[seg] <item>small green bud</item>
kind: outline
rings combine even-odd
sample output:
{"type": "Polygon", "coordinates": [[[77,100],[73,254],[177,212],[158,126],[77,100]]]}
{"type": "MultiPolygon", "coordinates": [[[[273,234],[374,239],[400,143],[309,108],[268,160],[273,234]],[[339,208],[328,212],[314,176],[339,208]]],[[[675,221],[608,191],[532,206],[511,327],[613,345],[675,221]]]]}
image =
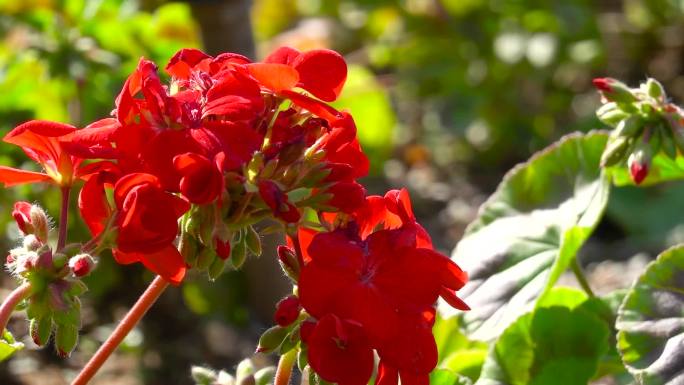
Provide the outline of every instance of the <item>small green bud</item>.
{"type": "Polygon", "coordinates": [[[208,268],[208,273],[210,280],[214,281],[215,280],[222,274],[225,269],[225,267],[227,263],[227,261],[220,258],[215,258],[211,264],[208,268]]]}
{"type": "Polygon", "coordinates": [[[600,90],[606,99],[612,101],[619,103],[630,104],[638,100],[637,99],[632,90],[625,84],[613,78],[597,78],[593,80],[594,86],[599,90],[600,90]]]}
{"type": "Polygon", "coordinates": [[[611,136],[631,137],[639,135],[639,134],[643,127],[643,122],[638,115],[632,115],[624,119],[619,122],[616,128],[611,134],[611,136]]]}
{"type": "Polygon", "coordinates": [[[57,350],[57,354],[62,358],[68,357],[76,346],[78,339],[78,329],[75,325],[71,324],[58,324],[56,329],[55,336],[55,346],[57,350]]]}
{"type": "Polygon", "coordinates": [[[274,326],[264,332],[261,336],[259,340],[258,347],[256,351],[258,353],[269,353],[275,350],[281,345],[288,334],[288,328],[278,326],[274,326]]]}
{"type": "Polygon", "coordinates": [[[276,371],[276,367],[271,366],[260,369],[254,375],[256,385],[268,385],[273,383],[275,377],[276,371]]]}
{"type": "Polygon", "coordinates": [[[235,378],[229,373],[223,370],[222,370],[220,371],[219,372],[218,377],[214,384],[219,385],[235,385],[235,378]]]}
{"type": "Polygon", "coordinates": [[[628,117],[629,115],[628,113],[620,109],[615,102],[610,102],[603,105],[597,110],[596,114],[598,119],[605,124],[614,127],[622,120],[628,117]]]}
{"type": "Polygon", "coordinates": [[[246,244],[244,237],[240,239],[232,246],[230,259],[229,260],[232,265],[235,269],[240,269],[244,263],[247,255],[246,244]]]}
{"type": "Polygon", "coordinates": [[[188,232],[184,232],[180,240],[179,249],[180,253],[183,257],[185,261],[189,266],[194,267],[196,266],[198,259],[198,246],[196,241],[188,232]]]}
{"type": "Polygon", "coordinates": [[[259,234],[256,231],[252,226],[247,226],[246,231],[245,238],[245,242],[247,247],[254,255],[258,257],[262,254],[262,246],[259,234]]]}
{"type": "Polygon", "coordinates": [[[236,383],[239,385],[249,385],[243,382],[250,376],[253,383],[254,380],[253,375],[256,371],[251,359],[243,359],[238,365],[236,369],[236,383]]]}
{"type": "Polygon", "coordinates": [[[600,167],[610,167],[620,162],[624,158],[627,153],[630,146],[630,139],[623,137],[618,137],[609,141],[601,156],[600,163],[600,167]]]}
{"type": "Polygon", "coordinates": [[[677,156],[677,147],[673,135],[672,130],[668,126],[662,125],[657,128],[661,133],[662,140],[661,147],[663,151],[669,158],[674,160],[677,156]]]}
{"type": "Polygon", "coordinates": [[[270,179],[274,174],[274,173],[278,166],[278,162],[276,159],[272,159],[265,164],[261,171],[259,175],[260,178],[265,179],[270,179]]]}
{"type": "Polygon", "coordinates": [[[197,264],[197,268],[203,270],[208,268],[213,262],[217,257],[215,250],[211,247],[205,247],[198,253],[197,264]]]}
{"type": "Polygon", "coordinates": [[[46,316],[40,318],[30,319],[30,335],[34,342],[38,346],[44,346],[48,341],[52,332],[52,316],[46,316]]]}
{"type": "Polygon", "coordinates": [[[649,96],[657,100],[662,101],[665,96],[665,92],[663,86],[657,80],[652,78],[648,78],[645,84],[646,92],[649,96]]]}
{"type": "Polygon", "coordinates": [[[216,372],[210,369],[198,366],[193,366],[191,369],[191,375],[193,379],[197,385],[212,385],[217,379],[216,372]]]}

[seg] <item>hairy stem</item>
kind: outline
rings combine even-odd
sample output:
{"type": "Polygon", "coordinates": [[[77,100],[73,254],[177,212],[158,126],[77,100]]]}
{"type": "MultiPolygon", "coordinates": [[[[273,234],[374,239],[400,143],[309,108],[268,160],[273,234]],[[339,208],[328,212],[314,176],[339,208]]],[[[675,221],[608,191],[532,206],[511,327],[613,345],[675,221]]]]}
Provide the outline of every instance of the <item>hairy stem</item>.
{"type": "Polygon", "coordinates": [[[66,186],[61,188],[62,196],[61,212],[59,220],[58,241],[56,250],[59,251],[63,248],[66,242],[67,235],[68,221],[69,204],[70,198],[70,192],[71,190],[69,186],[66,186]]]}
{"type": "Polygon", "coordinates": [[[30,295],[31,289],[31,284],[27,282],[12,291],[8,297],[4,300],[0,306],[0,333],[4,332],[10,317],[16,306],[24,299],[30,295]]]}
{"type": "Polygon", "coordinates": [[[587,279],[581,267],[577,258],[573,258],[572,269],[575,275],[577,280],[581,287],[590,297],[594,297],[595,295],[589,284],[587,279]]]}
{"type": "Polygon", "coordinates": [[[157,276],[117,326],[114,331],[88,362],[73,382],[72,385],[84,385],[88,383],[101,367],[108,358],[140,320],[168,286],[170,284],[160,276],[157,276]]]}
{"type": "Polygon", "coordinates": [[[289,385],[292,371],[296,358],[296,349],[293,349],[281,356],[278,365],[275,376],[274,385],[289,385]]]}

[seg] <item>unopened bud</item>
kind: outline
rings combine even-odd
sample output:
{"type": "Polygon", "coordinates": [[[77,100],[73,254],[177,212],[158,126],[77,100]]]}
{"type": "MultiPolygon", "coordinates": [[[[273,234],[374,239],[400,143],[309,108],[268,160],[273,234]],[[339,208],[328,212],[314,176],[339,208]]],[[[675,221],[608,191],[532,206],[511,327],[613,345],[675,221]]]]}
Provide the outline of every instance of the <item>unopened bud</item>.
{"type": "Polygon", "coordinates": [[[30,219],[34,230],[34,234],[43,242],[47,241],[49,229],[49,221],[47,215],[41,207],[37,205],[32,205],[30,211],[30,219]]]}
{"type": "Polygon", "coordinates": [[[259,340],[258,345],[256,352],[259,353],[269,353],[273,351],[279,347],[282,343],[288,334],[288,329],[280,326],[274,326],[264,332],[261,336],[259,340]]]}
{"type": "Polygon", "coordinates": [[[34,342],[38,346],[44,346],[48,341],[52,331],[52,319],[49,315],[44,317],[31,319],[30,324],[30,335],[34,342]]]}
{"type": "Polygon", "coordinates": [[[290,278],[296,282],[299,278],[300,268],[297,256],[294,250],[288,246],[282,245],[277,247],[277,252],[279,259],[280,265],[283,270],[290,278]]]}
{"type": "Polygon", "coordinates": [[[71,270],[76,277],[82,277],[87,275],[91,272],[95,265],[95,261],[90,255],[86,254],[79,254],[69,259],[68,265],[71,270]]]}
{"type": "Polygon", "coordinates": [[[257,257],[262,254],[262,247],[260,237],[256,231],[251,225],[246,228],[245,240],[247,248],[257,257]]]}
{"type": "Polygon", "coordinates": [[[197,385],[212,385],[216,381],[217,377],[216,372],[210,369],[198,366],[193,366],[191,369],[191,375],[193,379],[197,385]]]}
{"type": "Polygon", "coordinates": [[[619,108],[615,102],[609,102],[604,104],[597,110],[596,115],[600,121],[607,125],[611,126],[615,126],[622,120],[629,116],[629,114],[619,108]]]}
{"type": "Polygon", "coordinates": [[[15,202],[13,210],[12,215],[20,230],[24,235],[33,234],[34,231],[30,216],[31,204],[27,202],[21,201],[19,202],[15,202]]]}
{"type": "Polygon", "coordinates": [[[257,371],[254,375],[256,385],[268,385],[272,383],[275,377],[276,371],[275,367],[270,366],[261,369],[257,371]]]}
{"type": "Polygon", "coordinates": [[[75,347],[77,343],[78,339],[78,330],[76,326],[72,324],[59,324],[56,329],[55,336],[55,346],[57,350],[57,354],[62,358],[67,358],[71,353],[75,347]]]}
{"type": "Polygon", "coordinates": [[[236,382],[234,377],[229,373],[225,371],[221,370],[218,374],[218,378],[215,382],[216,385],[235,385],[236,382]]]}
{"type": "Polygon", "coordinates": [[[633,137],[639,135],[644,126],[642,119],[637,115],[632,115],[620,121],[613,132],[611,136],[616,137],[633,137]]]}
{"type": "Polygon", "coordinates": [[[225,268],[227,261],[220,258],[215,258],[211,264],[208,268],[208,273],[209,277],[212,281],[217,279],[223,272],[225,268]]]}
{"type": "Polygon", "coordinates": [[[251,359],[243,359],[238,365],[236,369],[236,384],[241,385],[253,385],[255,381],[253,375],[256,371],[251,359]]]}
{"type": "Polygon", "coordinates": [[[205,247],[198,253],[197,264],[197,268],[204,270],[208,268],[216,258],[216,252],[210,247],[205,247]]]}
{"type": "Polygon", "coordinates": [[[24,248],[29,251],[37,251],[41,246],[42,248],[43,244],[34,234],[29,234],[24,237],[24,238],[22,243],[24,248]]]}
{"type": "Polygon", "coordinates": [[[231,252],[230,262],[235,269],[240,269],[244,263],[247,255],[246,250],[246,244],[244,239],[240,239],[238,242],[233,245],[231,252]]]}
{"type": "Polygon", "coordinates": [[[630,156],[628,160],[628,165],[631,178],[635,184],[640,185],[648,175],[651,158],[651,150],[649,144],[641,143],[630,156]]]}
{"type": "Polygon", "coordinates": [[[276,323],[281,326],[285,327],[290,325],[298,318],[301,308],[299,299],[295,296],[291,295],[284,298],[278,302],[274,318],[276,323]]]}
{"type": "Polygon", "coordinates": [[[631,89],[623,83],[613,78],[595,78],[592,82],[597,89],[602,92],[602,93],[607,100],[614,101],[618,103],[631,103],[637,100],[631,89]]]}
{"type": "Polygon", "coordinates": [[[677,148],[672,131],[667,125],[662,125],[657,129],[661,131],[662,140],[661,143],[661,148],[666,155],[671,159],[675,160],[677,155],[677,148]]]}
{"type": "Polygon", "coordinates": [[[215,237],[214,243],[215,249],[217,255],[220,259],[225,261],[227,259],[231,256],[231,248],[230,241],[222,241],[219,237],[215,237]]]}
{"type": "Polygon", "coordinates": [[[648,78],[645,84],[645,88],[648,95],[653,98],[657,100],[662,101],[665,96],[665,92],[663,86],[656,79],[648,78]]]}
{"type": "Polygon", "coordinates": [[[196,266],[198,257],[198,250],[197,243],[193,237],[187,232],[183,232],[183,235],[180,241],[179,250],[185,261],[189,266],[194,267],[196,266]]]}

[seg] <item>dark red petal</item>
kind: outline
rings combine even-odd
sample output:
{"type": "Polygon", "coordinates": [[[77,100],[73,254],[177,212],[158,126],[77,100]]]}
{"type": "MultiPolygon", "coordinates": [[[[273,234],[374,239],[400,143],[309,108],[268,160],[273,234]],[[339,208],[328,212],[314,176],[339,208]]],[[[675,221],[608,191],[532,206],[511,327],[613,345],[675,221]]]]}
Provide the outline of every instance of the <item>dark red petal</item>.
{"type": "Polygon", "coordinates": [[[307,110],[313,114],[330,122],[339,119],[341,115],[337,110],[330,106],[317,100],[290,90],[283,90],[280,94],[291,100],[297,106],[307,110]]]}
{"type": "Polygon", "coordinates": [[[175,77],[181,79],[185,79],[189,78],[193,67],[194,67],[202,61],[206,59],[212,59],[212,57],[199,50],[191,48],[186,48],[178,51],[170,60],[165,68],[166,72],[175,77]]]}
{"type": "Polygon", "coordinates": [[[133,173],[124,176],[117,181],[114,190],[114,199],[117,207],[122,208],[127,195],[135,187],[142,184],[149,184],[161,188],[159,180],[156,176],[145,173],[133,173]]]}
{"type": "Polygon", "coordinates": [[[80,192],[78,200],[78,206],[83,219],[93,236],[97,236],[105,227],[107,221],[112,214],[112,210],[107,201],[104,189],[104,185],[101,181],[99,175],[93,175],[85,183],[80,192]]]}
{"type": "Polygon", "coordinates": [[[186,267],[184,259],[175,246],[170,245],[157,252],[140,255],[140,260],[146,268],[161,276],[172,284],[178,286],[183,279],[186,271],[186,267]]]}
{"type": "Polygon", "coordinates": [[[340,94],[346,80],[347,74],[347,67],[343,57],[335,51],[329,50],[322,49],[308,51],[301,54],[293,61],[292,65],[299,73],[299,86],[304,89],[310,92],[319,99],[329,102],[334,101],[340,94]]]}

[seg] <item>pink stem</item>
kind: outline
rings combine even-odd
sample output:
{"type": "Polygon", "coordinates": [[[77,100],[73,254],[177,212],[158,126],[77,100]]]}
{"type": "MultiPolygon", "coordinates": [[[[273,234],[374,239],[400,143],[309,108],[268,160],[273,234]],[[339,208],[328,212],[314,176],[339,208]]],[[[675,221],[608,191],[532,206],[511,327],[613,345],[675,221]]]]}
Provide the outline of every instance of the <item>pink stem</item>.
{"type": "Polygon", "coordinates": [[[0,306],[0,333],[4,331],[11,315],[17,305],[30,294],[31,290],[31,284],[27,282],[12,291],[10,294],[3,302],[0,306]]]}

